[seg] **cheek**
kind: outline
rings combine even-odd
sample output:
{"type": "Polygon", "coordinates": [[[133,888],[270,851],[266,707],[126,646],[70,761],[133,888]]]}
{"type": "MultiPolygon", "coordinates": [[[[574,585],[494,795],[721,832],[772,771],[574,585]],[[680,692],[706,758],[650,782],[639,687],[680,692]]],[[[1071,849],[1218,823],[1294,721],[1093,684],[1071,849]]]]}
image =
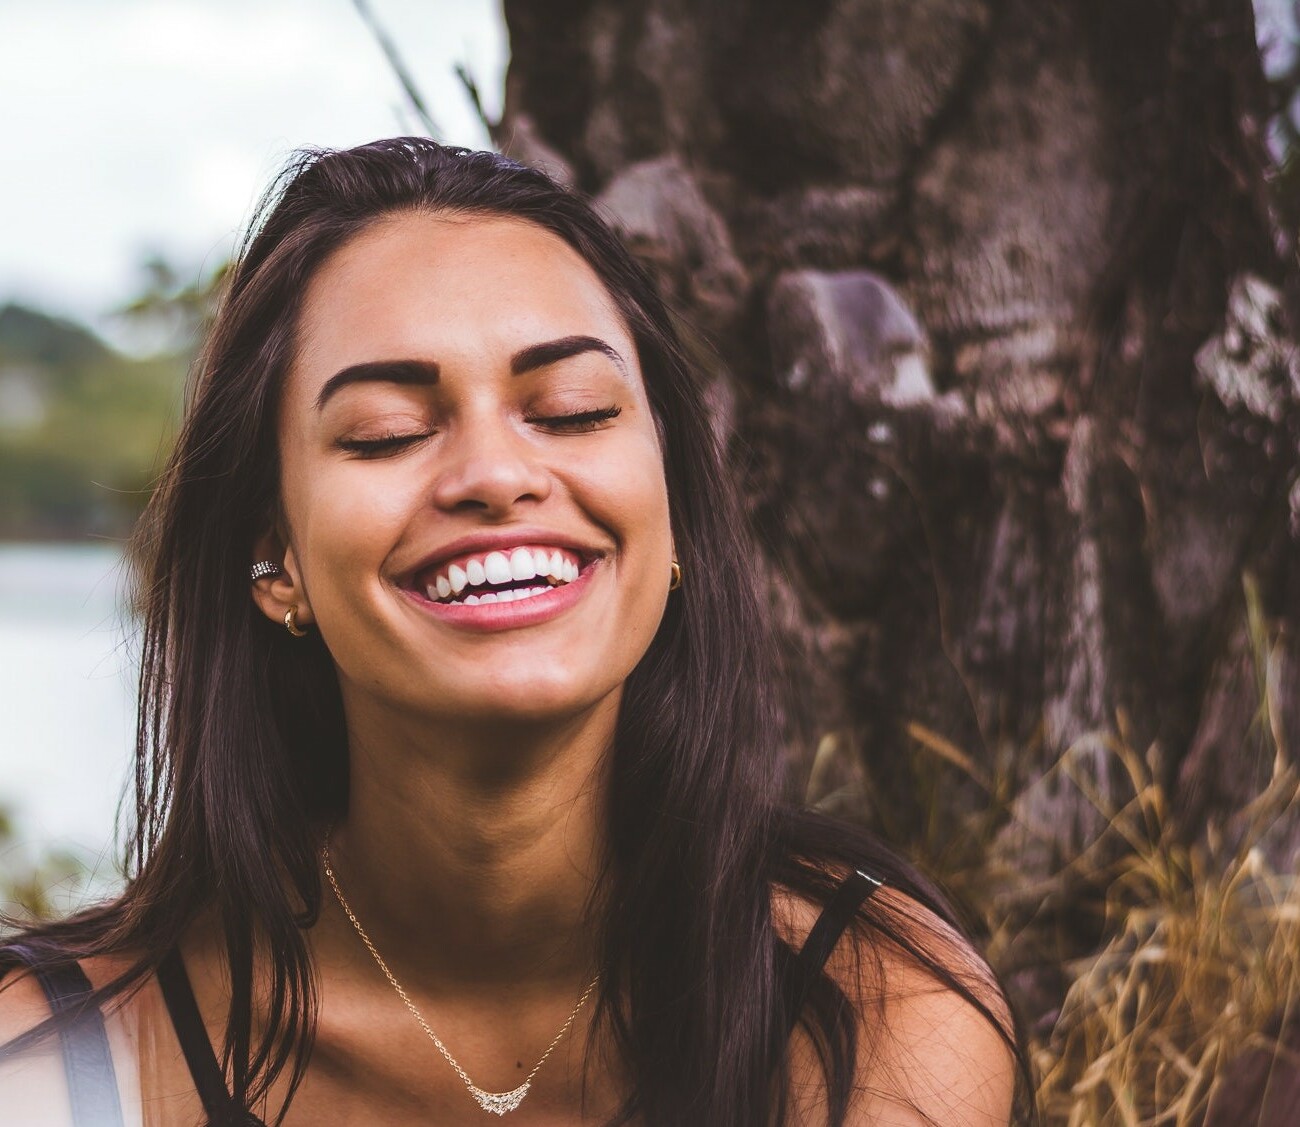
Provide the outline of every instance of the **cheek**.
{"type": "Polygon", "coordinates": [[[630,450],[624,446],[615,454],[596,459],[585,468],[583,489],[601,506],[600,519],[622,539],[634,540],[641,558],[652,564],[651,557],[662,547],[666,552],[671,539],[667,489],[657,444],[648,441],[630,450]]]}
{"type": "Polygon", "coordinates": [[[350,566],[375,568],[410,514],[412,483],[409,476],[387,475],[377,472],[359,472],[356,466],[319,460],[307,466],[305,459],[285,466],[283,500],[289,535],[306,582],[319,588],[328,575],[348,570],[350,566]]]}

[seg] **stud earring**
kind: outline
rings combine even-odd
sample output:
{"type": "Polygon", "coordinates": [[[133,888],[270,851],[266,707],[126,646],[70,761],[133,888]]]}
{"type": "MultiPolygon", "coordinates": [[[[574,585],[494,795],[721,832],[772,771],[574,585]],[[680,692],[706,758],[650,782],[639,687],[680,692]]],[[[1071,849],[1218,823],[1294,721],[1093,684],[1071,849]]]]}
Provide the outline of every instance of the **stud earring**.
{"type": "Polygon", "coordinates": [[[296,604],[289,607],[284,616],[284,624],[289,633],[295,637],[305,637],[307,632],[299,627],[296,616],[298,608],[296,604]]]}
{"type": "Polygon", "coordinates": [[[682,568],[679,562],[674,558],[670,564],[670,581],[669,592],[679,589],[682,582],[682,568]]]}

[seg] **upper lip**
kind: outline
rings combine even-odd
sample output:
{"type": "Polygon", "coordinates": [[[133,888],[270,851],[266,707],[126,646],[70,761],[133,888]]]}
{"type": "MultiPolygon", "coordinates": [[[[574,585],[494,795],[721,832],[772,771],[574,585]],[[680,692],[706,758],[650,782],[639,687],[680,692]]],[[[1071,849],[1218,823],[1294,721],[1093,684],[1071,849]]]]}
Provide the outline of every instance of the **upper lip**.
{"type": "Polygon", "coordinates": [[[512,526],[492,531],[482,531],[459,538],[444,545],[405,572],[407,583],[413,582],[418,576],[455,558],[524,546],[538,545],[565,549],[577,554],[583,567],[593,559],[603,554],[601,550],[568,536],[537,527],[512,526]]]}

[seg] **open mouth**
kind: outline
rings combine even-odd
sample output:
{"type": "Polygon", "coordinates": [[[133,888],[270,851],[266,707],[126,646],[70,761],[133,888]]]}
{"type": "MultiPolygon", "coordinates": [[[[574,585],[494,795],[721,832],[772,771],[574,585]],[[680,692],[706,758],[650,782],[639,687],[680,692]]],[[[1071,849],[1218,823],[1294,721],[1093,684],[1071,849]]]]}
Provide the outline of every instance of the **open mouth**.
{"type": "Polygon", "coordinates": [[[413,585],[431,601],[447,605],[473,605],[484,603],[516,601],[534,598],[577,579],[585,563],[578,553],[570,549],[538,545],[523,545],[512,548],[462,556],[439,564],[418,574],[413,585]]]}

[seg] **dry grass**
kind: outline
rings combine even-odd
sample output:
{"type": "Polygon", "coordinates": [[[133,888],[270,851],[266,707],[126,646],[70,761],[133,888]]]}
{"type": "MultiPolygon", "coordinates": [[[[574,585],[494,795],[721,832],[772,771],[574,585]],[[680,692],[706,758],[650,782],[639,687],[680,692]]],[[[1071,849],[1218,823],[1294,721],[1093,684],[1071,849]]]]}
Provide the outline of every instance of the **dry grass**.
{"type": "MultiPolygon", "coordinates": [[[[1294,826],[1300,778],[1288,757],[1276,699],[1278,639],[1261,612],[1256,590],[1248,575],[1244,584],[1247,629],[1253,655],[1258,706],[1242,759],[1262,753],[1272,762],[1271,776],[1254,801],[1225,828],[1210,826],[1191,842],[1175,817],[1152,760],[1139,755],[1122,735],[1104,742],[1130,784],[1130,798],[1118,809],[1108,809],[1080,778],[1073,781],[1107,817],[1107,836],[1123,845],[1105,875],[1102,939],[1095,954],[1065,966],[1070,984],[1055,1024],[1030,1047],[1039,1077],[1038,1098],[1045,1123],[1054,1127],[1113,1124],[1128,1127],[1199,1127],[1227,1065],[1254,1048],[1273,1055],[1277,1030],[1286,1028],[1300,1003],[1300,885],[1294,872],[1279,872],[1266,860],[1271,831],[1294,826]]],[[[1004,934],[994,948],[1011,949],[1004,934]]],[[[995,937],[1003,922],[989,919],[995,937]]]]}
{"type": "MultiPolygon", "coordinates": [[[[1104,830],[1094,844],[1045,881],[1029,889],[1005,843],[1008,828],[1017,829],[1017,764],[1041,758],[995,748],[991,768],[918,723],[910,727],[916,790],[924,805],[958,780],[973,782],[986,797],[983,808],[958,821],[897,826],[869,801],[874,789],[866,769],[818,804],[847,811],[860,806],[869,821],[902,845],[967,904],[979,905],[991,959],[1015,989],[1027,969],[1054,984],[1055,1005],[1045,1004],[1043,991],[1022,1007],[1033,1023],[1029,1050],[1037,1078],[1037,1102],[1045,1127],[1199,1127],[1228,1063],[1252,1050],[1276,1051],[1276,1032],[1300,1020],[1300,881],[1268,863],[1271,835],[1297,827],[1300,776],[1288,758],[1276,702],[1278,638],[1263,617],[1253,583],[1245,577],[1245,609],[1255,667],[1258,709],[1242,762],[1272,763],[1271,779],[1228,827],[1204,827],[1191,836],[1172,810],[1154,747],[1141,755],[1126,736],[1124,717],[1117,718],[1116,733],[1089,736],[1087,755],[1063,754],[1052,770],[1103,816],[1104,830]],[[1123,782],[1109,802],[1095,786],[1098,747],[1123,782]]],[[[836,774],[821,763],[822,779],[836,774]]]]}
{"type": "MultiPolygon", "coordinates": [[[[1249,833],[1230,850],[1204,843],[1185,848],[1175,837],[1166,797],[1142,760],[1120,742],[1111,746],[1134,781],[1134,798],[1110,818],[1111,829],[1122,836],[1130,851],[1117,863],[1105,894],[1104,942],[1096,954],[1065,967],[1071,984],[1053,1028],[1030,1047],[1039,1079],[1039,1104],[1046,1124],[1190,1127],[1199,1124],[1224,1065],[1250,1047],[1273,1048],[1264,1032],[1291,1014],[1300,998],[1300,889],[1294,875],[1273,872],[1249,833]]],[[[1256,813],[1281,814],[1297,795],[1295,774],[1286,768],[1276,774],[1256,813]]]]}

